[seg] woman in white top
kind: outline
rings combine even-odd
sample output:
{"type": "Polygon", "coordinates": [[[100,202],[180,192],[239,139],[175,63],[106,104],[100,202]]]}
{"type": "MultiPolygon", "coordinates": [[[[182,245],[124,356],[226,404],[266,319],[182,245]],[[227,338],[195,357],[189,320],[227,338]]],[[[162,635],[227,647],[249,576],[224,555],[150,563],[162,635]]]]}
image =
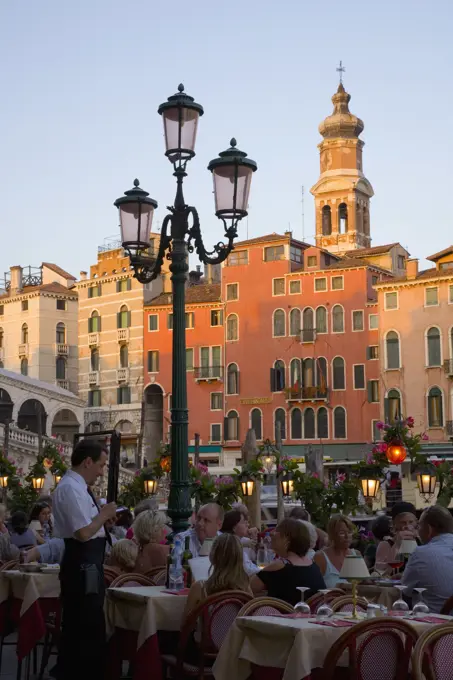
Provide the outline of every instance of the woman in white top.
{"type": "Polygon", "coordinates": [[[45,543],[46,539],[50,538],[52,533],[51,522],[51,509],[49,504],[45,502],[37,502],[31,511],[29,528],[33,531],[36,537],[38,545],[45,543]]]}
{"type": "Polygon", "coordinates": [[[354,530],[354,525],[345,515],[337,514],[331,517],[327,526],[327,532],[329,539],[329,546],[317,552],[314,558],[314,562],[318,565],[324,578],[326,588],[333,588],[339,583],[346,582],[339,577],[345,557],[356,552],[350,549],[354,530]]]}

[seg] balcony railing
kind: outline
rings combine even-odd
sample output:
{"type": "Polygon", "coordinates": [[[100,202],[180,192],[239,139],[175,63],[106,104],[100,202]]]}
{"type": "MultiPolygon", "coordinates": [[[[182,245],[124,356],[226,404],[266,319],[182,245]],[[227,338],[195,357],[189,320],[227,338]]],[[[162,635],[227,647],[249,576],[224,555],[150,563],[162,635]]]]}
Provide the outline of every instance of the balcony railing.
{"type": "Polygon", "coordinates": [[[68,356],[69,354],[69,347],[67,344],[61,343],[57,343],[56,346],[56,354],[60,356],[68,356]]]}
{"type": "Polygon", "coordinates": [[[327,401],[329,391],[327,387],[317,386],[308,386],[300,388],[296,387],[286,389],[287,401],[327,401]]]}
{"type": "Polygon", "coordinates": [[[448,420],[450,421],[446,421],[446,431],[447,435],[452,436],[453,436],[453,420],[448,420]]]}
{"type": "Polygon", "coordinates": [[[128,382],[129,378],[129,368],[120,368],[118,369],[117,370],[117,381],[120,382],[128,382]]]}
{"type": "Polygon", "coordinates": [[[61,379],[56,381],[57,386],[63,389],[68,390],[69,390],[69,380],[63,379],[65,380],[61,379]]]}
{"type": "Polygon", "coordinates": [[[95,332],[96,333],[89,333],[88,338],[88,343],[90,347],[97,346],[95,347],[99,346],[99,333],[95,332]]]}
{"type": "Polygon", "coordinates": [[[117,338],[118,342],[128,342],[129,340],[129,328],[120,328],[122,329],[117,329],[117,338]]]}
{"type": "Polygon", "coordinates": [[[194,368],[194,377],[196,381],[206,381],[221,380],[223,376],[223,366],[203,366],[194,368]]]}
{"type": "Polygon", "coordinates": [[[88,379],[89,383],[90,386],[99,384],[99,371],[90,371],[88,375],[88,379]]]}
{"type": "Polygon", "coordinates": [[[28,343],[23,343],[19,345],[18,350],[19,357],[28,357],[28,351],[29,351],[28,347],[28,343]]]}
{"type": "Polygon", "coordinates": [[[448,359],[444,361],[444,370],[446,374],[450,377],[453,377],[453,359],[448,359]]]}

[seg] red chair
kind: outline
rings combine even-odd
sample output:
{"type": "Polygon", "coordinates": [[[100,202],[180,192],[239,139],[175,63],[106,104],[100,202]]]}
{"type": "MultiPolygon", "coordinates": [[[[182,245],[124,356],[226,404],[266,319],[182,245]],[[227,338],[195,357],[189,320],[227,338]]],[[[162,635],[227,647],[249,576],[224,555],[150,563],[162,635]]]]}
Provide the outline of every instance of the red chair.
{"type": "Polygon", "coordinates": [[[169,671],[173,679],[180,680],[188,676],[202,679],[206,677],[213,677],[212,666],[222,643],[244,604],[252,599],[252,596],[242,591],[225,591],[210,596],[189,614],[181,630],[178,648],[176,655],[162,654],[163,671],[166,679],[169,671]],[[192,640],[195,646],[196,662],[187,661],[187,654],[192,640]]]}
{"type": "Polygon", "coordinates": [[[166,568],[160,567],[155,567],[144,574],[153,581],[156,586],[165,586],[166,582],[166,568]]]}
{"type": "Polygon", "coordinates": [[[261,597],[258,597],[244,605],[238,614],[238,616],[270,616],[289,613],[294,613],[294,609],[291,605],[284,601],[279,599],[265,596],[261,597]]]}
{"type": "Polygon", "coordinates": [[[347,668],[341,667],[341,677],[353,680],[402,680],[408,678],[411,654],[418,637],[414,628],[404,621],[400,619],[386,617],[363,621],[352,627],[342,634],[331,647],[326,657],[320,677],[324,680],[332,680],[339,676],[337,664],[346,650],[349,654],[347,668]]]}
{"type": "Polygon", "coordinates": [[[16,560],[10,560],[10,561],[2,563],[0,567],[0,571],[3,571],[17,569],[20,563],[16,560]]]}
{"type": "Polygon", "coordinates": [[[421,634],[415,646],[412,661],[412,669],[414,680],[451,680],[453,677],[453,623],[448,622],[430,628],[421,634]]]}
{"type": "Polygon", "coordinates": [[[319,592],[313,595],[307,599],[307,603],[310,607],[314,614],[321,603],[326,602],[330,603],[336,598],[340,596],[344,596],[346,593],[342,590],[338,588],[333,588],[325,595],[319,592]]]}
{"type": "Polygon", "coordinates": [[[155,585],[153,581],[145,575],[137,573],[131,573],[129,574],[123,574],[117,577],[111,582],[110,586],[111,588],[120,587],[130,587],[151,586],[155,585]]]}

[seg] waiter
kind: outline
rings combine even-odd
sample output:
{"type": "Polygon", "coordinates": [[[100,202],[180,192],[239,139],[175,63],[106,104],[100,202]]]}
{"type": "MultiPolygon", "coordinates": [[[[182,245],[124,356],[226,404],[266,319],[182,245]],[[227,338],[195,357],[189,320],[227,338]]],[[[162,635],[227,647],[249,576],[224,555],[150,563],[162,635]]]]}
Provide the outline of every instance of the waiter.
{"type": "Polygon", "coordinates": [[[110,503],[99,508],[90,488],[104,473],[107,461],[107,454],[101,443],[88,439],[80,440],[73,451],[71,461],[72,468],[64,475],[53,495],[54,535],[64,540],[65,548],[60,570],[61,594],[63,613],[61,639],[55,676],[60,680],[102,680],[104,676],[106,641],[104,611],[104,584],[103,565],[106,541],[111,537],[104,531],[104,523],[116,515],[116,503],[110,503]]]}

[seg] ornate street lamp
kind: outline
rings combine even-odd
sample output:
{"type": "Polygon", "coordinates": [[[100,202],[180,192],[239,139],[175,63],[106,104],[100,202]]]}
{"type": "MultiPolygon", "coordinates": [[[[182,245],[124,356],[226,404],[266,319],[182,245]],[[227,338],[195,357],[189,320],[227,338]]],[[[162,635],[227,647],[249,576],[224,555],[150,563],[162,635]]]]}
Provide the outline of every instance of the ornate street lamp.
{"type": "Polygon", "coordinates": [[[288,472],[282,476],[280,482],[281,484],[282,494],[284,498],[290,498],[294,490],[294,484],[293,475],[289,472],[288,472]]]}
{"type": "Polygon", "coordinates": [[[416,476],[418,489],[420,493],[425,499],[427,502],[434,496],[437,482],[437,474],[434,466],[428,464],[416,469],[416,476]]]}
{"type": "Polygon", "coordinates": [[[145,493],[148,495],[155,495],[157,491],[158,485],[158,481],[155,477],[151,477],[143,480],[144,484],[145,493]]]}
{"type": "Polygon", "coordinates": [[[37,476],[32,478],[32,483],[33,489],[38,490],[42,490],[44,486],[45,481],[45,477],[39,476],[37,476]]]}
{"type": "Polygon", "coordinates": [[[360,472],[359,478],[361,483],[362,492],[365,499],[375,499],[378,495],[380,488],[381,483],[381,479],[377,471],[370,467],[371,468],[363,468],[360,472]]]}
{"type": "Polygon", "coordinates": [[[171,477],[168,510],[174,534],[186,530],[191,513],[188,447],[188,420],[185,360],[185,287],[188,269],[187,254],[195,251],[204,264],[219,264],[225,260],[233,248],[238,222],[246,216],[251,177],[257,166],[245,153],[237,149],[235,140],[231,140],[231,147],[207,165],[213,176],[216,214],[224,223],[226,243],[217,243],[210,252],[206,250],[202,239],[197,209],[184,203],[183,186],[187,163],[195,154],[195,144],[199,118],[203,113],[203,108],[184,92],[184,86],[180,85],[177,93],[159,106],[158,113],[162,115],[167,157],[173,165],[177,186],[174,204],[162,222],[160,242],[156,253],[150,249],[152,216],[157,204],[139,185],[138,179],[134,183],[134,189],[128,191],[114,203],[119,210],[123,246],[130,259],[136,279],[146,285],[160,274],[165,257],[171,261],[170,267],[173,293],[173,320],[171,442],[171,477]]]}
{"type": "Polygon", "coordinates": [[[0,488],[1,488],[5,489],[6,487],[7,489],[9,476],[7,475],[4,475],[0,476],[0,488]]]}
{"type": "Polygon", "coordinates": [[[254,488],[255,482],[253,478],[243,473],[239,478],[240,483],[243,496],[245,497],[249,497],[253,495],[254,488]]]}

